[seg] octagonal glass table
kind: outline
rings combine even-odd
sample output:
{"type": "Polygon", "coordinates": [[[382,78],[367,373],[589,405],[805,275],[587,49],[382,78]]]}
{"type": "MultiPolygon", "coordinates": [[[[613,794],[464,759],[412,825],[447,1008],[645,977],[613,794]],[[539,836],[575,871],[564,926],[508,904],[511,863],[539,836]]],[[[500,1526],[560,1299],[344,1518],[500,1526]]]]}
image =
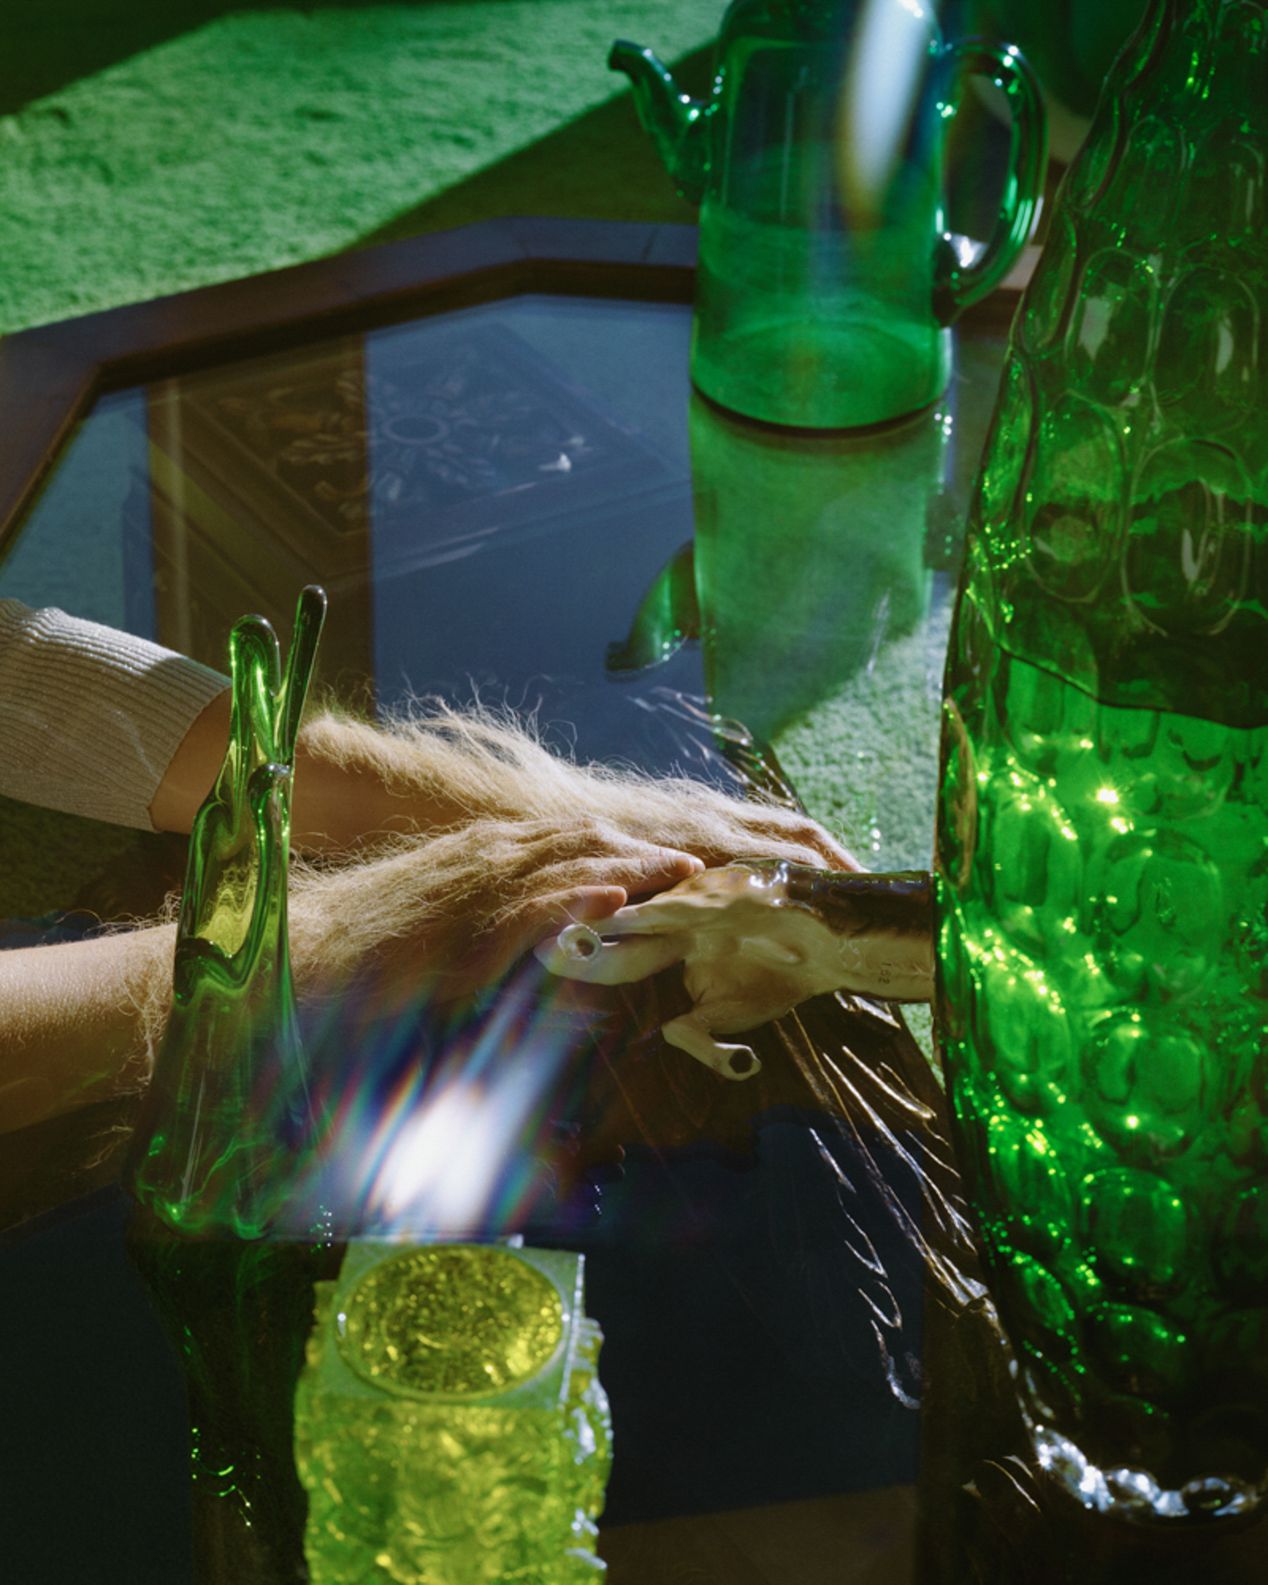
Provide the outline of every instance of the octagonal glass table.
{"type": "MultiPolygon", "coordinates": [[[[223,668],[228,625],[255,609],[287,633],[299,586],[319,581],[331,596],[320,681],[351,705],[384,714],[426,695],[528,711],[560,752],[699,776],[731,789],[789,785],[873,868],[925,867],[930,859],[940,676],[965,508],[994,395],[1011,301],[1006,295],[960,329],[953,385],[934,409],[873,433],[806,435],[747,425],[693,396],[687,377],[693,235],[689,230],[511,221],[13,337],[0,351],[0,403],[13,441],[0,480],[0,593],[128,629],[223,668]]],[[[687,1058],[643,1044],[628,1070],[608,1061],[602,1144],[562,1191],[542,1165],[540,1192],[513,1219],[489,1204],[480,1230],[585,1252],[589,1309],[603,1327],[616,1450],[602,1537],[613,1580],[904,1580],[915,1566],[922,1432],[924,1261],[912,1233],[930,1213],[903,1135],[838,1115],[839,1089],[738,1087],[722,1106],[712,1076],[683,1073],[687,1058]]],[[[10,1566],[23,1582],[179,1585],[190,1576],[184,1413],[178,1368],[125,1257],[117,1151],[98,1149],[110,1118],[69,1118],[26,1139],[10,1135],[2,1179],[5,1358],[22,1364],[0,1390],[10,1566]]],[[[5,805],[0,820],[12,848],[40,846],[47,874],[22,865],[0,907],[50,939],[173,870],[173,843],[5,805]]],[[[562,1108],[556,1137],[565,1144],[594,1119],[562,1108]]],[[[868,1038],[912,1043],[883,1011],[868,1038]]]]}

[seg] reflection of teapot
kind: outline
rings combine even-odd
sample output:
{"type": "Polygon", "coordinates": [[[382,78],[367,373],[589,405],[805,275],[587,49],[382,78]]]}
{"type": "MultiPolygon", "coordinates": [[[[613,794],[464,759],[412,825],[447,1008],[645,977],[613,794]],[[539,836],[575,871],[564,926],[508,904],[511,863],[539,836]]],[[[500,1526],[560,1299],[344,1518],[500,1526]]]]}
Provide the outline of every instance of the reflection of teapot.
{"type": "Polygon", "coordinates": [[[701,101],[680,93],[669,71],[650,50],[619,40],[608,63],[633,79],[638,111],[682,195],[700,204],[700,254],[691,359],[693,382],[707,397],[746,416],[800,428],[851,427],[894,419],[933,402],[950,376],[947,323],[1000,282],[1029,236],[1042,188],[1047,139],[1038,85],[1017,51],[972,40],[943,46],[930,7],[919,0],[733,0],[722,21],[712,94],[701,101]],[[966,266],[946,233],[941,195],[944,130],[965,76],[976,72],[995,79],[1014,109],[1011,161],[995,233],[979,258],[966,266]]]}
{"type": "Polygon", "coordinates": [[[950,413],[932,412],[864,437],[788,435],[732,419],[696,397],[689,411],[696,527],[694,571],[709,697],[716,712],[737,718],[767,743],[873,661],[882,646],[912,631],[926,615],[932,575],[926,555],[927,526],[938,517],[949,456],[950,413]]]}
{"type": "Polygon", "coordinates": [[[629,675],[666,662],[689,638],[702,640],[706,689],[714,715],[740,722],[764,745],[876,662],[881,649],[915,630],[927,615],[934,569],[941,561],[952,426],[951,403],[864,436],[791,434],[736,419],[695,395],[688,409],[696,535],[663,566],[639,603],[626,638],[608,647],[607,668],[611,675],[629,675]]]}

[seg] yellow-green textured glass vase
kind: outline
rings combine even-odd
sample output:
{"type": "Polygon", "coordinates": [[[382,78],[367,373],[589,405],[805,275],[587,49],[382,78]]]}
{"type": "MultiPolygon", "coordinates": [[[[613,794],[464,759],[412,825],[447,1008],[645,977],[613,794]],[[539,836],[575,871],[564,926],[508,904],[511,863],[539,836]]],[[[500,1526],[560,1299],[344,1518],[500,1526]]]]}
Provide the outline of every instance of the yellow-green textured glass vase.
{"type": "Polygon", "coordinates": [[[358,1585],[375,1579],[409,1585],[588,1585],[605,1572],[594,1547],[611,1454],[609,1406],[596,1372],[601,1333],[583,1308],[583,1257],[566,1251],[439,1243],[412,1248],[363,1242],[352,1246],[337,1281],[318,1283],[317,1316],[295,1398],[296,1460],[309,1500],[305,1550],[311,1585],[358,1585]]]}

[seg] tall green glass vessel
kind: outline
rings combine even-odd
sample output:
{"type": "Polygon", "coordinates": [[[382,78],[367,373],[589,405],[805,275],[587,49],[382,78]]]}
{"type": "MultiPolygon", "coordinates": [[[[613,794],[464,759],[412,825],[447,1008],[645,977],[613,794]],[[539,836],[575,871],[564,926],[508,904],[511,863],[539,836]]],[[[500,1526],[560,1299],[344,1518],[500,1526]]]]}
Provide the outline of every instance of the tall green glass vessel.
{"type": "Polygon", "coordinates": [[[1001,1318],[1016,1356],[1020,1397],[1039,1463],[1085,1507],[1153,1523],[1211,1522],[1253,1512],[1268,1500],[1268,395],[1268,235],[1265,231],[1265,152],[1268,147],[1268,21],[1263,0],[1156,0],[1109,77],[1089,138],[1060,191],[1048,244],[1018,314],[974,504],[947,675],[938,838],[939,1018],[961,1160],[1001,1318]]]}
{"type": "Polygon", "coordinates": [[[307,1580],[303,1549],[305,1496],[292,1463],[293,1396],[312,1322],[315,1281],[337,1270],[339,1253],[316,1215],[311,1226],[287,1224],[306,1157],[320,1139],[296,1017],[287,950],[287,886],[291,775],[298,727],[326,607],[324,593],[312,587],[301,596],[289,658],[283,672],[276,636],[263,618],[245,617],[233,626],[229,647],[233,685],[230,739],[219,778],[194,822],[175,953],[172,1009],[136,1137],[128,1182],[135,1205],[128,1248],[184,1366],[190,1413],[194,1580],[202,1585],[280,1585],[307,1580]]]}

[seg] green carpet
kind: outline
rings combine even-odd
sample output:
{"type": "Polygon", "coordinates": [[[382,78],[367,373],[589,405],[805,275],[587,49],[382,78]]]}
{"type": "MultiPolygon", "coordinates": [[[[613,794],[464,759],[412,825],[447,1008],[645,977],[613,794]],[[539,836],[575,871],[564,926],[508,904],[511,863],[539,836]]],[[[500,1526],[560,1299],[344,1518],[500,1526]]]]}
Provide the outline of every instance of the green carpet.
{"type": "Polygon", "coordinates": [[[605,69],[607,48],[618,34],[651,44],[670,61],[711,41],[722,8],[719,0],[445,0],[416,4],[324,4],[284,7],[148,0],[5,0],[0,113],[0,333],[496,213],[590,213],[615,217],[688,218],[639,134],[623,78],[605,69]],[[621,105],[598,110],[619,93],[621,105]]]}
{"type": "MultiPolygon", "coordinates": [[[[447,0],[418,4],[314,4],[286,8],[195,0],[0,0],[0,333],[366,245],[512,212],[690,220],[638,126],[624,78],[605,70],[606,49],[618,34],[651,44],[671,61],[693,51],[683,81],[701,90],[721,0],[447,0]]],[[[78,906],[112,916],[150,909],[180,872],[169,841],[0,800],[0,917],[78,906]]]]}

